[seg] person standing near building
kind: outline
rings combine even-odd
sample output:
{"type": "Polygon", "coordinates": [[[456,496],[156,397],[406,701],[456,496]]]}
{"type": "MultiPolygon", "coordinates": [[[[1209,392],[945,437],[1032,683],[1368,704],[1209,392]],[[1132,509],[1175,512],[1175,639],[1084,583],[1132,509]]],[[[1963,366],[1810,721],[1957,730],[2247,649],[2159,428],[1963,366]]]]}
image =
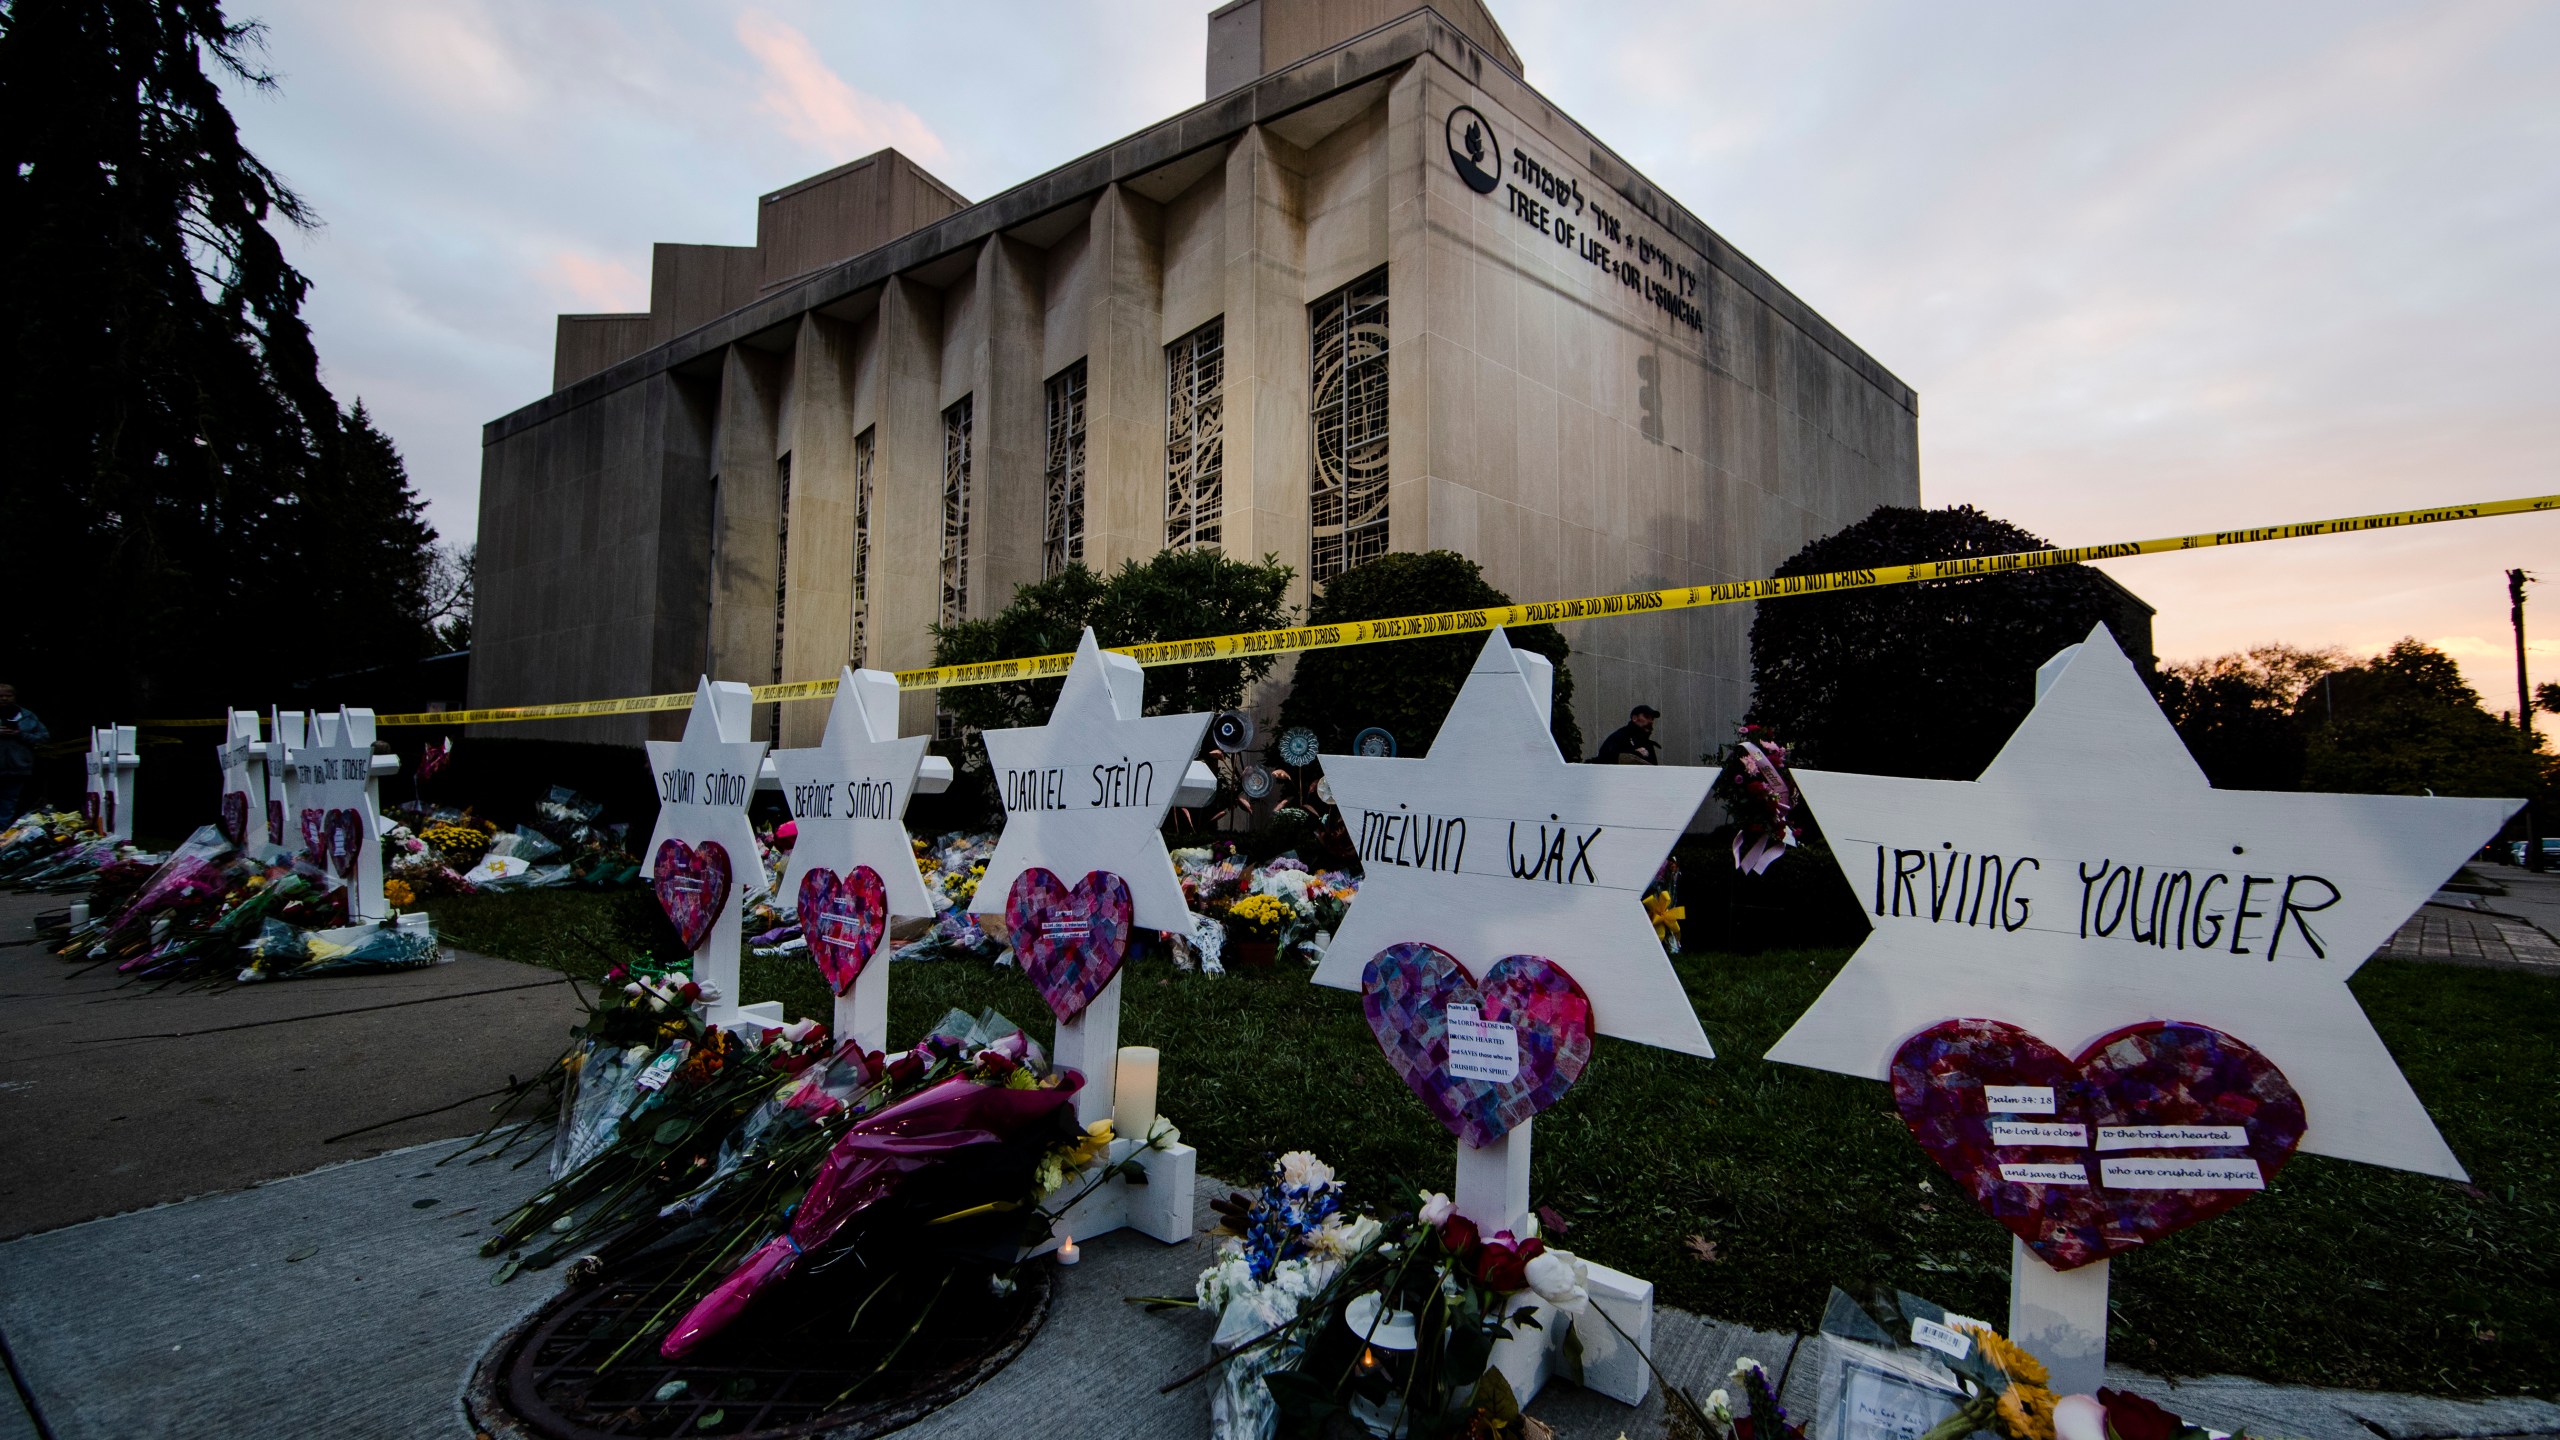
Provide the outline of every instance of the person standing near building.
{"type": "Polygon", "coordinates": [[[12,822],[18,817],[20,804],[34,767],[35,745],[50,739],[49,732],[34,712],[19,706],[13,684],[0,683],[0,823],[12,822]]]}
{"type": "Polygon", "coordinates": [[[1631,711],[1628,723],[1608,736],[1601,745],[1593,763],[1660,765],[1659,748],[1652,736],[1653,725],[1660,712],[1648,705],[1639,704],[1631,711]]]}

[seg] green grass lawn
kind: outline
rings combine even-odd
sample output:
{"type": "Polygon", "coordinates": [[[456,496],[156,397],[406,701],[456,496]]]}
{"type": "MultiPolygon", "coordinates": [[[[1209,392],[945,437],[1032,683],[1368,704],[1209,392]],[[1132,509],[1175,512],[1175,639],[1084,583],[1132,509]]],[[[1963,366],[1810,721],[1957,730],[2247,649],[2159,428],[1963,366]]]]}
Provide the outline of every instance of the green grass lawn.
{"type": "MultiPolygon", "coordinates": [[[[2228,1215],[2113,1262],[2111,1359],[2169,1374],[2239,1373],[2277,1381],[2460,1394],[2551,1391],[2560,1359],[2560,981],[2516,973],[2376,960],[2353,986],[2475,1181],[2468,1186],[2318,1157],[2297,1157],[2270,1190],[2228,1215]]],[[[1656,1281],[1665,1303],[1761,1328],[1812,1328],[1830,1285],[1882,1281],[1995,1320],[2006,1313],[2009,1236],[1962,1201],[1901,1125],[1884,1084],[1767,1063],[1758,1058],[1839,969],[1846,951],[1683,956],[1677,966],[1721,1057],[1711,1062],[1603,1039],[1582,1084],[1537,1123],[1534,1196],[1572,1219],[1571,1249],[1656,1281]],[[1713,1243],[1713,1261],[1691,1254],[1691,1237],[1713,1243]]],[[[1301,966],[1201,978],[1155,961],[1133,964],[1124,981],[1123,1039],[1164,1050],[1166,1108],[1213,1175],[1248,1181],[1281,1149],[1314,1149],[1371,1198],[1396,1174],[1432,1189],[1450,1186],[1453,1145],[1378,1056],[1354,994],[1311,987],[1301,966]]],[[[668,942],[644,891],[606,896],[553,891],[437,902],[438,925],[454,945],[596,975],[606,963],[571,934],[623,951],[668,942]]],[[[1053,1027],[1020,973],[952,963],[897,966],[890,1013],[893,1036],[919,1035],[947,1009],[995,1007],[1044,1038],[1053,1027]]],[[[749,960],[746,1000],[781,999],[793,1013],[827,1014],[828,996],[811,967],[749,960]]]]}

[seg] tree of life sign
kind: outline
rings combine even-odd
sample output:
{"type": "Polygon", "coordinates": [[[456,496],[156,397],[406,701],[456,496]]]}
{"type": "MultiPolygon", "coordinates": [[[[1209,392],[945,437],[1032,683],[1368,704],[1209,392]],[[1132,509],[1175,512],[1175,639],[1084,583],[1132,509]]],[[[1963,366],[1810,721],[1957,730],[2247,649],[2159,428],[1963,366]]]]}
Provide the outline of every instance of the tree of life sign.
{"type": "MultiPolygon", "coordinates": [[[[1485,1232],[1528,1233],[1531,1121],[1577,1081],[1600,1034],[1705,1057],[1713,1052],[1640,899],[1705,798],[1715,772],[1697,767],[1630,768],[1567,764],[1551,737],[1552,667],[1543,657],[1513,650],[1500,630],[1491,633],[1424,759],[1328,754],[1323,764],[1363,860],[1364,882],[1315,975],[1316,983],[1361,991],[1368,1020],[1390,1064],[1458,1141],[1455,1205],[1485,1232]]],[[[1592,1293],[1642,1344],[1650,1322],[1650,1284],[1593,1265],[1592,1293]]],[[[1647,1388],[1639,1360],[1621,1349],[1611,1371],[1585,1363],[1584,1384],[1633,1403],[1647,1388]]],[[[1506,1372],[1524,1398],[1544,1377],[1553,1337],[1504,1356],[1506,1372]]]]}
{"type": "Polygon", "coordinates": [[[781,891],[795,906],[811,958],[836,995],[833,1031],[871,1050],[887,1050],[888,937],[896,919],[935,915],[902,818],[914,792],[940,790],[950,782],[949,761],[927,756],[928,736],[899,737],[899,687],[888,671],[842,669],[821,745],[813,749],[776,751],[771,760],[798,831],[781,891]]]}
{"type": "Polygon", "coordinates": [[[1949,782],[1799,770],[1794,775],[1874,929],[1848,965],[1770,1052],[1769,1059],[1893,1081],[1897,1105],[1923,1145],[2014,1236],[2011,1336],[2045,1357],[2062,1390],[2093,1390],[2103,1372],[2107,1257],[2229,1208],[2263,1187],[2295,1150],[2460,1179],[2464,1172],[2345,984],[2360,965],[2518,805],[2508,800],[2215,791],[2103,625],[2040,670],[2038,704],[1976,782],[1949,782]]]}
{"type": "Polygon", "coordinates": [[[738,997],[744,892],[739,877],[743,870],[762,886],[760,852],[747,813],[767,745],[749,739],[752,690],[744,684],[712,681],[702,677],[681,740],[645,742],[661,805],[646,853],[655,896],[693,958],[693,974],[708,992],[704,1006],[706,1023],[721,1026],[747,1017],[781,1025],[779,1006],[741,1007],[738,997]]]}

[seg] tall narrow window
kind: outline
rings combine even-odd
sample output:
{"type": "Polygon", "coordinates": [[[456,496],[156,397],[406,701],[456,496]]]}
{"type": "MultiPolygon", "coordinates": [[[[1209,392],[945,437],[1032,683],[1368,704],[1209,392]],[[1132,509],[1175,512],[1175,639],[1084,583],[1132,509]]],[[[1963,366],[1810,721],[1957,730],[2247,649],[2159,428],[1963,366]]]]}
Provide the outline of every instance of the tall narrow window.
{"type": "Polygon", "coordinates": [[[857,668],[864,664],[866,654],[869,526],[876,433],[875,427],[866,429],[856,438],[854,452],[855,496],[855,525],[849,658],[857,668]]]}
{"type": "Polygon", "coordinates": [[[1223,317],[1205,324],[1168,347],[1169,387],[1166,504],[1166,546],[1175,549],[1218,545],[1221,535],[1223,444],[1223,317]]]}
{"type": "MultiPolygon", "coordinates": [[[[777,684],[784,680],[784,651],[786,627],[788,553],[791,497],[792,456],[787,452],[777,460],[778,504],[776,579],[774,595],[771,682],[777,684]]],[[[772,707],[769,737],[776,744],[780,739],[781,704],[777,700],[772,707]]]]}
{"type": "Polygon", "coordinates": [[[973,396],[965,396],[943,412],[945,435],[945,468],[942,515],[940,623],[948,627],[966,618],[968,606],[968,544],[973,396]]]}
{"type": "Polygon", "coordinates": [[[1310,580],[1317,585],[1388,550],[1388,286],[1383,267],[1310,306],[1312,415],[1313,421],[1310,580]]]}
{"type": "Polygon", "coordinates": [[[1047,382],[1047,430],[1043,578],[1053,576],[1084,559],[1086,361],[1080,359],[1047,382]]]}
{"type": "Polygon", "coordinates": [[[708,674],[717,668],[714,662],[714,647],[716,642],[723,543],[724,515],[722,500],[721,476],[715,472],[708,481],[708,572],[702,672],[708,674]]]}

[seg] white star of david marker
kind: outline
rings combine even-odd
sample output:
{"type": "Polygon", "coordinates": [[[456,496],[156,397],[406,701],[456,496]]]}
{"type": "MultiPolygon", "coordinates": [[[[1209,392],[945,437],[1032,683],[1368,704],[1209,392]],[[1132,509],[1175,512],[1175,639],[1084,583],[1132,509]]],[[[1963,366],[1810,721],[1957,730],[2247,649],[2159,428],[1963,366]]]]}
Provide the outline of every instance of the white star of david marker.
{"type": "Polygon", "coordinates": [[[1189,934],[1189,911],[1160,829],[1212,717],[1207,713],[1149,717],[1141,714],[1144,674],[1133,659],[1103,652],[1090,628],[1085,630],[1047,725],[985,731],[982,735],[1006,813],[1006,826],[972,901],[973,914],[1002,914],[1014,881],[1028,868],[1046,868],[1071,887],[1090,871],[1117,873],[1131,890],[1134,926],[1189,934]]]}
{"type": "Polygon", "coordinates": [[[726,850],[732,874],[730,892],[717,923],[698,955],[697,977],[714,986],[721,998],[709,1009],[716,1022],[737,1013],[740,923],[745,895],[763,888],[764,878],[757,840],[746,814],[767,744],[749,740],[752,693],[747,685],[701,679],[681,740],[645,742],[661,802],[657,822],[641,860],[643,877],[652,875],[660,846],[672,839],[696,847],[711,840],[726,850]]]}
{"type": "Polygon", "coordinates": [[[1568,764],[1557,750],[1546,719],[1553,675],[1543,657],[1515,652],[1499,629],[1491,634],[1423,760],[1326,754],[1322,761],[1362,858],[1365,878],[1314,978],[1317,983],[1358,991],[1371,958],[1393,944],[1420,941],[1440,947],[1478,977],[1508,954],[1541,954],[1571,975],[1591,1002],[1597,1033],[1705,1057],[1713,1050],[1640,901],[1644,891],[1702,803],[1716,773],[1701,767],[1625,767],[1568,764]]]}
{"type": "Polygon", "coordinates": [[[2072,1055],[2103,1034],[2147,1020],[2180,1020],[2214,1027],[2263,1052],[2302,1096],[2309,1122],[2302,1150],[2459,1179],[2465,1174],[2345,983],[2369,956],[2520,804],[2513,800],[2215,791],[2103,626],[2043,667],[2039,702],[1975,783],[1798,770],[1795,775],[1874,931],[1845,968],[1770,1052],[1768,1059],[1883,1079],[1908,1036],[1947,1018],[1988,1018],[2016,1024],[2072,1055]]]}
{"type": "Polygon", "coordinates": [[[899,737],[899,693],[894,675],[843,668],[821,743],[817,748],[775,751],[772,760],[798,830],[781,888],[784,903],[796,903],[801,878],[813,866],[845,875],[865,864],[880,875],[891,916],[929,917],[936,913],[920,874],[902,816],[912,797],[929,744],[928,736],[899,737]]]}

